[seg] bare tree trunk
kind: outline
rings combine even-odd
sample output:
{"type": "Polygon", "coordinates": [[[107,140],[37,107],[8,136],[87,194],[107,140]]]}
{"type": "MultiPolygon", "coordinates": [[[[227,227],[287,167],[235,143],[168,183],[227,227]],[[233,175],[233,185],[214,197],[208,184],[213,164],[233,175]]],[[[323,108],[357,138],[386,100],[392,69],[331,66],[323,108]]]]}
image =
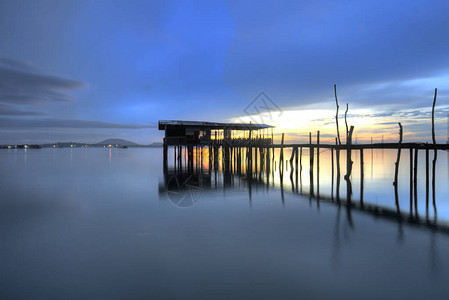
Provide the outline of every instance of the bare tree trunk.
{"type": "Polygon", "coordinates": [[[336,103],[336,122],[337,132],[338,144],[341,145],[341,141],[340,137],[338,121],[338,116],[339,106],[337,96],[336,84],[334,84],[334,91],[336,103]]]}

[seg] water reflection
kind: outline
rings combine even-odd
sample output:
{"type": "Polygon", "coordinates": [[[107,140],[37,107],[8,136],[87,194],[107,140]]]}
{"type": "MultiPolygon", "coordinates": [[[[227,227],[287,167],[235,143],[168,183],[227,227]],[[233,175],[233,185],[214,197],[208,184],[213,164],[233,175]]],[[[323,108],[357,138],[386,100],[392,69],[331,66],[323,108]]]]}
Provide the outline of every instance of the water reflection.
{"type": "MultiPolygon", "coordinates": [[[[69,295],[73,298],[111,299],[119,295],[130,295],[135,298],[201,298],[226,299],[233,298],[308,299],[312,298],[365,299],[420,299],[427,298],[444,299],[449,292],[448,281],[449,259],[444,254],[449,250],[449,237],[439,224],[435,227],[429,193],[429,219],[425,218],[425,201],[418,201],[419,221],[411,221],[407,209],[409,203],[408,168],[400,169],[398,190],[402,216],[396,212],[392,182],[396,153],[384,152],[385,164],[381,160],[381,153],[373,153],[376,164],[372,180],[367,175],[364,179],[364,204],[362,209],[358,192],[360,188],[359,157],[354,155],[354,168],[351,180],[353,194],[350,206],[346,199],[346,181],[341,180],[341,201],[335,200],[336,178],[331,175],[331,154],[321,149],[319,177],[314,165],[314,183],[320,182],[319,211],[316,197],[311,197],[308,177],[310,165],[307,149],[298,149],[298,164],[284,161],[284,168],[279,169],[279,151],[257,152],[257,162],[253,148],[252,168],[248,167],[246,149],[232,151],[229,171],[220,150],[215,161],[209,159],[209,148],[197,153],[193,163],[187,163],[185,151],[170,153],[165,171],[161,165],[161,149],[125,149],[113,149],[109,161],[110,149],[45,149],[27,152],[28,158],[25,166],[23,151],[0,151],[1,170],[0,191],[1,200],[0,252],[3,278],[0,299],[47,299],[54,295],[69,295]],[[173,158],[183,157],[182,162],[173,158]]],[[[436,199],[439,220],[446,214],[445,199],[447,176],[436,176],[436,199]]],[[[418,198],[425,200],[425,174],[418,171],[418,198]]],[[[436,173],[446,173],[445,153],[439,152],[436,173]]],[[[370,161],[370,151],[365,151],[365,163],[370,161]]],[[[424,159],[418,170],[424,171],[424,159]]],[[[290,152],[285,150],[285,157],[290,158],[290,152]]],[[[342,166],[346,156],[342,150],[342,166]]],[[[369,174],[369,162],[364,171],[369,174]]]]}
{"type": "MultiPolygon", "coordinates": [[[[444,232],[449,232],[448,217],[437,219],[437,195],[444,195],[445,186],[438,192],[436,188],[437,175],[436,151],[432,163],[432,197],[433,213],[428,212],[429,201],[419,205],[418,196],[422,193],[429,193],[428,184],[424,190],[421,182],[427,182],[429,175],[419,176],[418,169],[429,163],[418,160],[418,151],[410,151],[410,170],[404,163],[395,167],[398,160],[395,151],[383,150],[372,150],[368,153],[371,164],[371,178],[365,182],[364,171],[364,154],[363,149],[357,151],[353,157],[355,166],[359,165],[359,168],[353,168],[353,173],[345,178],[345,195],[340,195],[341,176],[340,167],[336,166],[337,172],[333,171],[336,163],[346,164],[345,155],[341,155],[340,150],[317,149],[315,155],[313,149],[308,153],[303,153],[303,149],[293,149],[286,155],[291,155],[290,160],[283,160],[283,150],[275,149],[240,148],[233,149],[227,154],[220,149],[213,150],[197,148],[192,150],[192,159],[189,163],[189,154],[183,156],[181,151],[173,154],[173,165],[164,164],[164,180],[160,184],[158,192],[177,206],[187,207],[198,203],[198,191],[206,191],[216,189],[225,189],[243,188],[247,189],[249,205],[251,207],[253,199],[253,189],[278,191],[280,202],[285,206],[285,193],[306,197],[319,208],[320,200],[346,207],[347,224],[353,229],[352,210],[363,212],[376,217],[398,222],[399,224],[406,223],[444,232]],[[402,209],[400,203],[407,200],[406,186],[408,170],[410,173],[410,210],[402,209]],[[302,166],[303,157],[309,156],[309,166],[302,166]],[[303,172],[308,173],[308,184],[303,182],[303,172]],[[321,153],[321,163],[314,165],[314,157],[318,161],[321,153]],[[374,161],[378,162],[376,166],[377,171],[374,171],[374,161]],[[329,155],[322,155],[329,150],[329,155]],[[360,193],[354,194],[356,188],[360,193]],[[186,164],[188,168],[181,168],[186,164]],[[284,175],[288,176],[287,181],[284,175]]],[[[443,202],[444,212],[448,212],[447,204],[443,202]]],[[[446,151],[443,158],[447,159],[446,151]]]]}

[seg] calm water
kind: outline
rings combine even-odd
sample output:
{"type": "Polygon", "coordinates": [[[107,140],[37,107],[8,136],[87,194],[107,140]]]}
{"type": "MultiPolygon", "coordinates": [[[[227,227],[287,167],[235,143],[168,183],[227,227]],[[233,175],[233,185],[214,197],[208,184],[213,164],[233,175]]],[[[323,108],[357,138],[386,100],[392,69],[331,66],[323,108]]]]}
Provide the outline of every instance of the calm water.
{"type": "MultiPolygon", "coordinates": [[[[0,299],[187,299],[296,299],[300,298],[387,299],[405,298],[412,299],[433,298],[446,299],[449,294],[449,235],[444,226],[449,219],[448,188],[448,160],[446,152],[439,152],[437,168],[436,210],[431,203],[427,215],[425,201],[425,156],[420,154],[418,202],[418,216],[422,223],[388,217],[358,208],[350,208],[329,200],[333,193],[330,169],[330,153],[324,150],[320,155],[320,200],[308,196],[309,184],[308,155],[304,153],[301,180],[290,179],[290,170],[286,164],[282,181],[278,171],[249,179],[247,174],[226,174],[195,167],[196,174],[176,173],[171,166],[164,174],[161,149],[70,149],[0,150],[0,299]],[[443,226],[425,226],[426,218],[443,226]]],[[[392,184],[396,151],[365,151],[364,186],[364,202],[396,211],[392,184]]],[[[400,211],[405,215],[409,214],[408,150],[402,155],[399,188],[400,211]]],[[[352,180],[354,206],[359,206],[360,192],[359,162],[356,155],[352,180]]],[[[342,180],[340,193],[342,198],[346,198],[346,182],[342,180]]]]}

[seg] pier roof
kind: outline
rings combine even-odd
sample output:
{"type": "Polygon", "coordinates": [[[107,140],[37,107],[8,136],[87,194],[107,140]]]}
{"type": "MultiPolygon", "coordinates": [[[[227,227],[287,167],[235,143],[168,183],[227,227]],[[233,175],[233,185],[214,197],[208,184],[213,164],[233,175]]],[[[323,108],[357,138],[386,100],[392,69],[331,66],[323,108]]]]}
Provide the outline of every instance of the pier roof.
{"type": "Polygon", "coordinates": [[[243,123],[223,123],[213,122],[193,121],[171,120],[160,120],[158,124],[158,130],[164,130],[168,127],[174,126],[191,127],[206,129],[217,130],[223,129],[232,130],[256,130],[270,128],[275,127],[270,125],[265,124],[243,123]]]}

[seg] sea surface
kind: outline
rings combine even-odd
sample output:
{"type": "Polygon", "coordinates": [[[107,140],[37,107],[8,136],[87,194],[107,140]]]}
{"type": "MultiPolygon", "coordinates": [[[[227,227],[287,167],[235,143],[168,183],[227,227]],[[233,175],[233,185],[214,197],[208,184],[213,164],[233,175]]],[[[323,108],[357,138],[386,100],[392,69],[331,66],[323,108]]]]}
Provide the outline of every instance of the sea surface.
{"type": "MultiPolygon", "coordinates": [[[[67,149],[0,150],[0,299],[330,299],[447,299],[449,295],[449,167],[448,152],[439,150],[435,173],[435,197],[431,185],[433,151],[430,152],[430,188],[427,202],[425,152],[419,153],[418,160],[417,196],[410,204],[409,151],[402,151],[399,170],[398,197],[396,202],[393,185],[396,150],[369,150],[364,153],[362,190],[360,154],[355,152],[351,184],[352,193],[348,196],[348,182],[343,179],[346,164],[342,155],[342,170],[338,202],[335,175],[332,171],[330,150],[320,150],[319,176],[315,160],[312,189],[310,185],[309,155],[303,152],[301,172],[288,162],[280,164],[278,151],[269,172],[259,170],[257,164],[251,172],[239,170],[224,171],[221,162],[216,170],[208,164],[208,153],[196,153],[193,171],[174,161],[173,153],[169,152],[168,165],[164,168],[161,148],[141,148],[113,149],[91,148],[67,149]]],[[[290,159],[290,152],[286,151],[283,159],[290,159]]]]}

